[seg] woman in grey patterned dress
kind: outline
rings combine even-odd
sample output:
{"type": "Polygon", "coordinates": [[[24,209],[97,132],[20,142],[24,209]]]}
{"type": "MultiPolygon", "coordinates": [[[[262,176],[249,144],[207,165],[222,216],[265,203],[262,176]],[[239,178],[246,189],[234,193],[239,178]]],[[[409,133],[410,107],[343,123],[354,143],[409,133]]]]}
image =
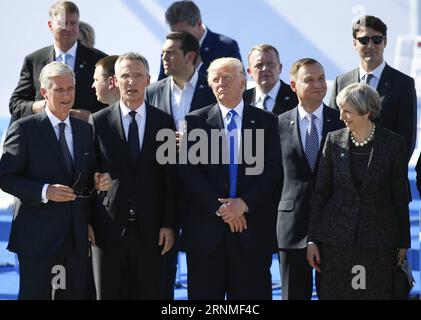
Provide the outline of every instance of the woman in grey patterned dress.
{"type": "Polygon", "coordinates": [[[392,276],[394,267],[406,259],[406,252],[410,245],[406,147],[404,137],[376,125],[373,121],[380,112],[380,97],[376,91],[364,83],[357,83],[344,88],[337,97],[341,119],[347,127],[331,133],[327,136],[320,163],[310,219],[307,256],[310,265],[320,273],[319,299],[390,299],[392,292],[392,276]]]}

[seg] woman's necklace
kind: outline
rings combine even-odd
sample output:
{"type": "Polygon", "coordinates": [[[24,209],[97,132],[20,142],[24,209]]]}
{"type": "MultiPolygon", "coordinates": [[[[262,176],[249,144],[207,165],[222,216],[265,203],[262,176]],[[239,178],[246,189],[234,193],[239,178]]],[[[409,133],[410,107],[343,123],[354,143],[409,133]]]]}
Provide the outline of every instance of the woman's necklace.
{"type": "Polygon", "coordinates": [[[353,144],[357,147],[362,147],[367,144],[371,141],[372,141],[374,136],[376,126],[373,122],[373,126],[371,131],[367,139],[366,139],[362,142],[357,141],[354,136],[352,132],[351,133],[350,137],[353,144]]]}

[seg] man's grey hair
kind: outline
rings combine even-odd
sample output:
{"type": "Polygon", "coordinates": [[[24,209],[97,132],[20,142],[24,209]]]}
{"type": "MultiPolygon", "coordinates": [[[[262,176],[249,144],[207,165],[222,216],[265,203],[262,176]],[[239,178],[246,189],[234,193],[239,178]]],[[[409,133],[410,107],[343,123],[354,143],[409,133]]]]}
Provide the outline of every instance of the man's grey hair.
{"type": "Polygon", "coordinates": [[[40,74],[39,79],[41,86],[41,88],[46,89],[51,89],[53,84],[51,79],[57,76],[70,75],[72,78],[75,85],[75,75],[71,68],[67,65],[63,63],[59,62],[52,62],[43,67],[40,74]]]}
{"type": "Polygon", "coordinates": [[[211,72],[222,67],[227,66],[235,67],[236,70],[238,75],[246,80],[246,76],[244,70],[242,62],[239,59],[230,57],[222,57],[224,58],[220,58],[213,60],[208,69],[208,83],[211,84],[211,72]]]}
{"type": "Polygon", "coordinates": [[[359,83],[355,83],[348,86],[341,90],[336,98],[336,102],[339,107],[342,107],[346,104],[348,104],[356,110],[359,115],[370,113],[370,119],[373,120],[378,117],[381,109],[381,99],[377,91],[365,83],[361,82],[359,83]]]}
{"type": "Polygon", "coordinates": [[[70,14],[77,14],[79,17],[79,10],[76,4],[70,1],[58,1],[52,5],[49,11],[49,18],[53,18],[57,16],[61,16],[67,13],[70,14]]]}
{"type": "Polygon", "coordinates": [[[128,52],[130,53],[127,53],[120,55],[115,64],[115,70],[117,70],[120,63],[124,60],[136,60],[142,62],[145,68],[146,73],[149,75],[149,65],[147,59],[142,55],[138,53],[132,52],[128,52]]]}
{"type": "Polygon", "coordinates": [[[200,11],[196,4],[192,1],[176,1],[171,4],[168,8],[165,13],[166,22],[171,26],[181,22],[185,22],[190,26],[196,26],[201,20],[201,16],[200,11]]]}

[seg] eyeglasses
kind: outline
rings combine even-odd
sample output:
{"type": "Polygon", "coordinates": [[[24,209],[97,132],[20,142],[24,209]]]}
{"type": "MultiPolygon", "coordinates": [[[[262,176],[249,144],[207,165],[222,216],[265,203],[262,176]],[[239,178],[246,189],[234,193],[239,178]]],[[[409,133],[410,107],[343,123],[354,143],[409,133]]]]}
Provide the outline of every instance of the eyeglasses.
{"type": "Polygon", "coordinates": [[[93,194],[95,190],[95,186],[90,190],[86,188],[80,191],[76,190],[75,188],[78,183],[80,179],[82,174],[80,172],[75,182],[72,187],[73,190],[76,195],[77,198],[90,198],[93,194]]]}
{"type": "Polygon", "coordinates": [[[368,45],[368,44],[371,38],[372,43],[376,45],[380,44],[385,38],[385,36],[381,35],[377,35],[375,36],[370,37],[368,36],[358,37],[357,39],[361,45],[368,45]]]}

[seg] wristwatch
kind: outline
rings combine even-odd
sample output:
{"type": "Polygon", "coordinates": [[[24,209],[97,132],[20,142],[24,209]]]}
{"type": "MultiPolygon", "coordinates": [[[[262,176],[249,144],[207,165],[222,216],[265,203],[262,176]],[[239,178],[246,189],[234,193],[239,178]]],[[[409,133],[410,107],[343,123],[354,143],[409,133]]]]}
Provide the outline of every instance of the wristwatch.
{"type": "Polygon", "coordinates": [[[307,242],[308,247],[309,246],[311,246],[318,245],[314,242],[311,241],[307,242]]]}

